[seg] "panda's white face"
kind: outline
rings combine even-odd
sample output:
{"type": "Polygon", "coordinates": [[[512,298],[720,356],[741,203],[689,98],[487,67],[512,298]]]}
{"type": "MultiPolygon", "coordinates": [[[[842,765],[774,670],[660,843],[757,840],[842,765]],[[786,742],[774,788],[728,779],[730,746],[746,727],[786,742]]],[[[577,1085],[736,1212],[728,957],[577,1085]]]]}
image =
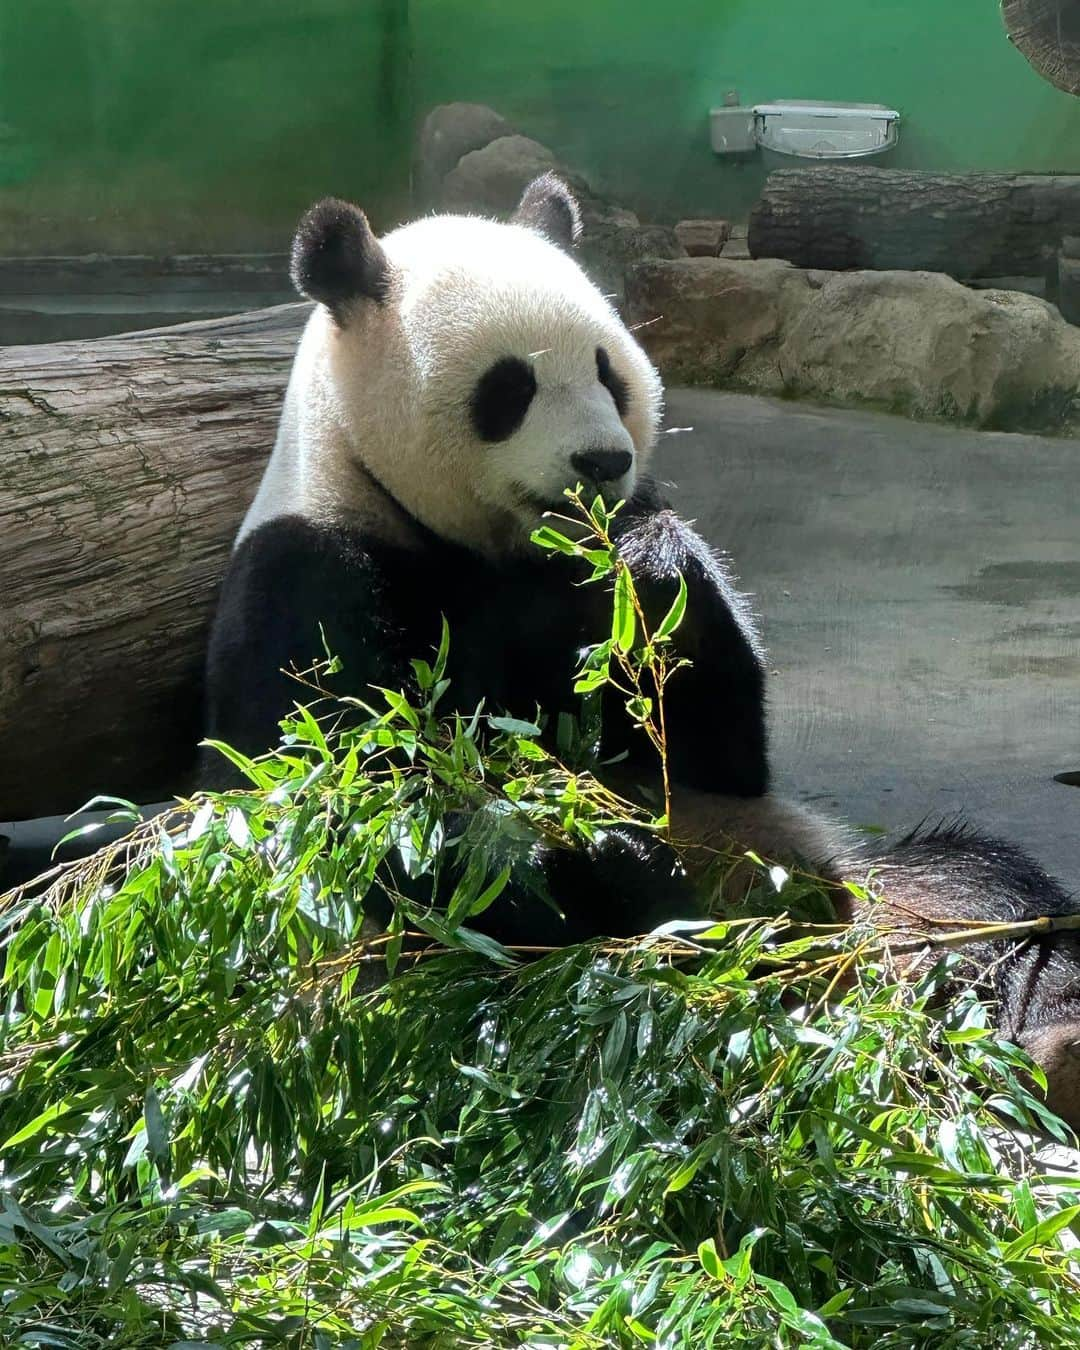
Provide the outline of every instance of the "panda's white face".
{"type": "Polygon", "coordinates": [[[525,228],[472,220],[434,220],[407,229],[388,241],[388,253],[412,255],[401,273],[406,280],[401,315],[423,382],[422,403],[433,455],[449,427],[471,464],[470,479],[478,495],[495,509],[510,509],[531,521],[539,511],[563,503],[563,490],[578,481],[614,496],[628,496],[654,437],[659,401],[658,381],[647,361],[608,305],[568,255],[525,228]],[[434,270],[424,265],[426,256],[438,258],[434,270]]]}
{"type": "Polygon", "coordinates": [[[292,455],[289,487],[303,512],[324,516],[372,515],[371,481],[408,514],[441,536],[493,555],[523,547],[545,511],[565,508],[564,490],[578,483],[611,499],[628,498],[651,451],[660,414],[661,388],[657,374],[614,311],[567,253],[527,226],[462,217],[432,217],[403,227],[373,244],[385,259],[384,290],[378,300],[365,296],[313,314],[301,345],[274,458],[292,455]]]}

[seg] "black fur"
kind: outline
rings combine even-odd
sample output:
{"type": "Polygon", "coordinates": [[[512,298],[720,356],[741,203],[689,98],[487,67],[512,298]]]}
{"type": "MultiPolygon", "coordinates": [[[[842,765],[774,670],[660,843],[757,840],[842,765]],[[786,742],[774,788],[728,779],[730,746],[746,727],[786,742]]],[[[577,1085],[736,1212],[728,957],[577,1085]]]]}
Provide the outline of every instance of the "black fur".
{"type": "Polygon", "coordinates": [[[688,597],[685,619],[677,634],[677,652],[693,663],[673,677],[666,702],[669,767],[673,782],[696,790],[745,797],[763,796],[769,788],[763,652],[747,602],[736,589],[727,566],[694,530],[646,489],[651,498],[649,509],[638,509],[619,536],[620,551],[630,567],[650,624],[655,627],[676,598],[680,574],[686,581],[688,597]]]}
{"type": "Polygon", "coordinates": [[[602,345],[596,348],[596,362],[599,381],[610,393],[620,417],[625,416],[629,406],[629,385],[613,368],[607,351],[602,345]]]}
{"type": "MultiPolygon", "coordinates": [[[[597,587],[579,587],[579,566],[560,555],[528,554],[496,563],[424,531],[422,549],[403,549],[350,530],[321,528],[297,516],[282,516],[256,529],[237,549],[225,578],[207,660],[208,734],[255,754],[277,742],[277,724],[301,694],[300,686],[279,672],[291,666],[304,670],[321,651],[320,627],[344,668],[337,682],[343,692],[358,693],[373,685],[404,687],[411,678],[410,660],[437,645],[443,614],[452,632],[447,707],[470,713],[478,702],[525,717],[577,710],[571,679],[581,647],[605,636],[610,624],[610,596],[597,587]]],[[[615,539],[635,574],[642,601],[654,624],[665,613],[676,593],[678,573],[685,575],[690,599],[678,645],[695,663],[672,678],[669,719],[673,770],[684,785],[738,796],[764,793],[768,780],[760,651],[748,611],[720,563],[686,523],[658,505],[646,486],[616,518],[615,539]]],[[[614,704],[607,722],[605,751],[652,766],[653,753],[614,704]]]]}
{"type": "MultiPolygon", "coordinates": [[[[923,968],[941,949],[918,950],[926,937],[986,923],[1011,923],[1080,913],[1080,906],[1019,846],[985,835],[961,822],[917,830],[874,860],[880,898],[868,906],[841,898],[837,907],[841,917],[867,919],[916,950],[897,957],[907,970],[923,968]]],[[[996,1002],[996,1023],[1002,1034],[1024,1048],[1047,1074],[1047,1103],[1075,1128],[1080,1129],[1080,936],[1075,929],[1003,940],[987,937],[960,947],[959,976],[996,1002]]],[[[865,874],[865,868],[848,869],[847,875],[865,874]]]]}
{"type": "MultiPolygon", "coordinates": [[[[510,868],[510,882],[496,904],[471,923],[506,946],[537,947],[586,941],[600,934],[614,938],[635,936],[675,917],[698,917],[697,903],[676,855],[669,846],[643,830],[622,826],[605,831],[587,848],[565,849],[540,841],[519,856],[498,857],[497,866],[510,868]]],[[[456,848],[449,868],[442,870],[434,896],[429,877],[409,878],[398,860],[391,860],[376,881],[376,896],[369,898],[369,912],[384,925],[392,915],[389,888],[421,905],[445,906],[459,880],[468,849],[456,848]]],[[[460,812],[444,821],[448,839],[468,840],[469,823],[460,812]]]]}
{"type": "MultiPolygon", "coordinates": [[[[1007,923],[1080,913],[1080,905],[1018,845],[982,833],[961,820],[928,829],[919,828],[902,839],[880,859],[880,879],[885,893],[883,918],[899,930],[918,935],[955,928],[958,923],[1007,923]]],[[[1004,1034],[1022,1045],[1039,1028],[1080,1019],[1080,932],[1068,931],[1004,944],[990,939],[962,947],[964,975],[982,986],[999,1004],[999,1024],[1004,1034]]]]}
{"type": "Polygon", "coordinates": [[[542,234],[552,242],[568,250],[576,244],[581,234],[581,218],[578,203],[566,184],[555,173],[545,173],[528,185],[511,219],[511,223],[527,226],[542,234]]]}
{"type": "Polygon", "coordinates": [[[505,440],[519,429],[537,392],[537,383],[533,368],[525,361],[515,356],[506,356],[495,362],[479,379],[470,399],[470,413],[472,422],[478,436],[483,442],[496,443],[505,440]]]}
{"type": "MultiPolygon", "coordinates": [[[[225,580],[208,658],[208,735],[255,755],[276,743],[278,723],[302,693],[280,670],[307,667],[321,649],[320,624],[329,647],[344,663],[336,690],[361,695],[372,685],[409,686],[410,660],[437,645],[443,614],[452,632],[445,709],[471,713],[482,699],[487,709],[531,717],[541,708],[552,726],[559,711],[578,711],[571,680],[581,646],[605,637],[610,625],[610,598],[597,587],[582,587],[576,566],[561,555],[532,554],[495,563],[427,533],[422,548],[407,551],[345,529],[323,530],[298,517],[281,517],[258,528],[238,547],[225,580]]],[[[617,518],[616,541],[634,571],[643,603],[654,624],[667,611],[681,570],[688,583],[688,618],[679,635],[696,662],[673,678],[668,725],[673,773],[688,785],[737,796],[763,793],[768,780],[760,657],[749,617],[724,570],[700,539],[645,488],[617,518]]],[[[498,903],[475,923],[501,940],[555,943],[642,930],[666,918],[697,914],[697,902],[669,851],[639,832],[623,830],[587,853],[538,848],[529,868],[519,869],[498,903]],[[538,875],[557,907],[546,906],[534,893],[538,875]]],[[[603,756],[619,758],[625,772],[655,779],[655,754],[614,698],[605,709],[603,756]]],[[[203,785],[225,787],[232,782],[228,766],[207,760],[203,785]]]]}
{"type": "Polygon", "coordinates": [[[355,206],[335,198],[327,198],[314,205],[301,220],[292,244],[290,274],[295,287],[302,295],[327,307],[340,325],[345,322],[351,305],[365,299],[383,304],[390,293],[392,276],[391,267],[363,212],[355,206]]]}

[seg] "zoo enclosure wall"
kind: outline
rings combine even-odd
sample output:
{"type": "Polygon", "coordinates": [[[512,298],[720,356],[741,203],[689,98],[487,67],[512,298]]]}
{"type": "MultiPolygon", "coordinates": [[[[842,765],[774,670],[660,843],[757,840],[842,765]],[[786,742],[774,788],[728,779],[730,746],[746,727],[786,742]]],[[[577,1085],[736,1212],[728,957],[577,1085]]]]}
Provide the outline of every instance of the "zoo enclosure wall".
{"type": "Polygon", "coordinates": [[[217,0],[35,0],[0,0],[0,254],[259,251],[283,249],[299,211],[327,191],[361,200],[380,228],[408,215],[412,130],[431,106],[450,99],[487,102],[620,199],[659,219],[700,214],[744,216],[761,187],[761,165],[721,163],[709,150],[707,111],[733,89],[744,103],[787,97],[883,102],[900,109],[905,121],[897,166],[947,170],[1080,171],[1080,102],[1044,83],[1008,41],[995,0],[823,0],[811,8],[802,0],[674,0],[543,0],[531,6],[499,0],[217,0]]]}

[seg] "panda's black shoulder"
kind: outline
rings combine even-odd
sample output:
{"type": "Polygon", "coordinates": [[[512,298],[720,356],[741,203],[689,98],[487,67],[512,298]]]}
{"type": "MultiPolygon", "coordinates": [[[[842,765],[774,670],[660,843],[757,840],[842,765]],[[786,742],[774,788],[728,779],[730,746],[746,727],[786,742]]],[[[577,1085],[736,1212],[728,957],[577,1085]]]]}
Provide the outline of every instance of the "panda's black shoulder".
{"type": "MultiPolygon", "coordinates": [[[[262,753],[277,739],[278,725],[300,695],[300,686],[284,672],[308,670],[328,653],[338,658],[343,671],[328,688],[361,695],[372,685],[400,685],[409,670],[408,661],[438,639],[437,617],[427,606],[425,579],[431,569],[422,547],[413,551],[389,545],[365,529],[322,523],[299,514],[283,514],[259,525],[239,541],[227,568],[210,637],[206,668],[206,735],[250,754],[262,753]]],[[[203,785],[220,785],[204,773],[203,785]]]]}
{"type": "Polygon", "coordinates": [[[221,616],[227,621],[231,602],[256,606],[265,622],[273,612],[292,605],[308,615],[343,602],[353,609],[359,596],[375,598],[390,581],[422,576],[432,563],[424,546],[409,550],[386,542],[364,528],[317,521],[299,514],[282,514],[257,526],[238,543],[226,573],[220,602],[221,616]]]}
{"type": "Polygon", "coordinates": [[[300,572],[322,568],[329,564],[362,571],[373,565],[373,539],[361,530],[317,522],[300,514],[282,514],[263,523],[252,530],[238,543],[230,563],[229,573],[248,575],[259,572],[293,571],[299,566],[300,572]]]}

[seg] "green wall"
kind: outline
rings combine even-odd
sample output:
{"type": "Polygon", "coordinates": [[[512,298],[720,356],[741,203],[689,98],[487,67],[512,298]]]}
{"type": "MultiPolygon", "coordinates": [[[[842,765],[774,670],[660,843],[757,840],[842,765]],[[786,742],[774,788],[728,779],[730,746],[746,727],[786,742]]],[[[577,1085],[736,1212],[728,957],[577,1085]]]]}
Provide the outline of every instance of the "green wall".
{"type": "Polygon", "coordinates": [[[780,98],[815,98],[886,103],[904,114],[901,149],[892,163],[927,169],[985,169],[1080,172],[1080,102],[1042,81],[1007,40],[996,0],[655,0],[430,0],[412,0],[413,86],[419,117],[436,103],[456,99],[490,103],[618,197],[664,218],[699,213],[744,213],[758,193],[762,177],[760,166],[723,163],[709,150],[707,112],[732,88],[746,104],[780,98]]]}
{"type": "Polygon", "coordinates": [[[317,196],[331,191],[368,204],[375,218],[389,224],[407,211],[409,147],[408,0],[0,0],[0,252],[257,250],[286,248],[297,214],[317,196]]]}
{"type": "Polygon", "coordinates": [[[433,104],[456,99],[489,102],[617,197],[660,219],[698,213],[744,214],[761,186],[761,165],[724,163],[709,151],[707,110],[735,88],[745,103],[787,97],[886,102],[905,115],[899,163],[925,168],[1080,171],[1080,103],[1041,81],[1005,38],[996,0],[673,0],[303,0],[0,0],[0,252],[280,250],[303,206],[326,191],[354,197],[384,226],[407,214],[411,129],[433,104]]]}

